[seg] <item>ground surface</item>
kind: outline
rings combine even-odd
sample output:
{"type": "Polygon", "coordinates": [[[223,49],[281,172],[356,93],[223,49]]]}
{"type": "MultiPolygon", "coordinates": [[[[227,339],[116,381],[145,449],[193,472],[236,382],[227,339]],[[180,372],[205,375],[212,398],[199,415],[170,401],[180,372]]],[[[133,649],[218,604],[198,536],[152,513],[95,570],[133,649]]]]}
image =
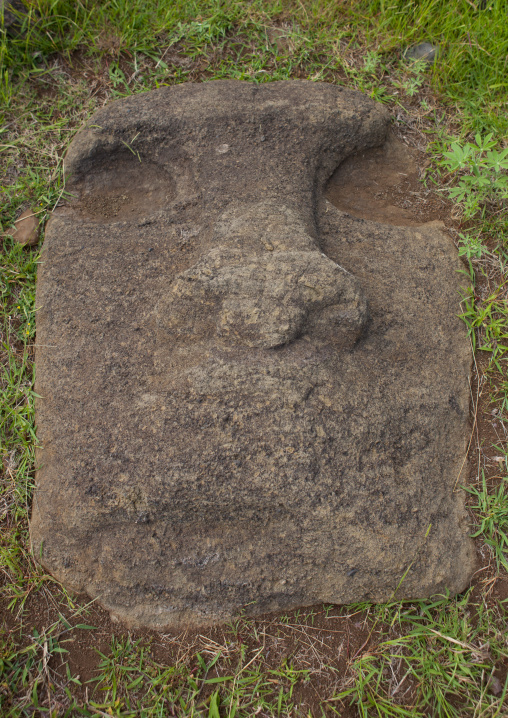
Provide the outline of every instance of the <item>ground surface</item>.
{"type": "Polygon", "coordinates": [[[365,171],[353,178],[357,189],[342,200],[344,210],[361,216],[374,189],[376,218],[400,222],[443,221],[464,257],[464,270],[474,281],[474,289],[465,295],[463,310],[477,352],[473,365],[469,467],[471,530],[476,536],[479,566],[470,589],[457,598],[378,606],[316,607],[287,615],[270,615],[251,621],[241,618],[226,626],[197,634],[130,633],[83,597],[70,597],[34,564],[28,553],[27,524],[34,464],[32,368],[35,312],[34,287],[37,251],[18,247],[5,238],[2,259],[2,459],[2,614],[0,702],[2,715],[231,716],[506,716],[508,680],[506,537],[508,514],[506,494],[508,383],[506,376],[506,229],[502,203],[491,196],[480,213],[468,215],[462,204],[449,203],[447,189],[457,183],[457,174],[442,163],[452,140],[472,142],[477,131],[483,140],[491,131],[501,150],[505,141],[506,93],[502,86],[506,44],[505,3],[457,3],[456,13],[449,13],[449,3],[423,2],[408,17],[407,3],[382,10],[381,3],[363,3],[359,14],[351,14],[351,6],[324,2],[313,4],[196,4],[136,7],[138,21],[133,21],[133,3],[87,5],[38,3],[39,27],[29,39],[2,40],[2,55],[9,70],[4,82],[2,223],[5,232],[25,208],[34,207],[43,218],[61,197],[60,161],[71,135],[91,112],[111,97],[152,88],[158,84],[223,77],[257,80],[309,77],[348,84],[386,101],[392,115],[394,134],[410,153],[401,180],[397,180],[399,149],[389,161],[394,170],[379,190],[379,157],[365,157],[365,171]],[[442,44],[445,52],[437,69],[409,69],[400,61],[405,46],[426,39],[442,44]]]}

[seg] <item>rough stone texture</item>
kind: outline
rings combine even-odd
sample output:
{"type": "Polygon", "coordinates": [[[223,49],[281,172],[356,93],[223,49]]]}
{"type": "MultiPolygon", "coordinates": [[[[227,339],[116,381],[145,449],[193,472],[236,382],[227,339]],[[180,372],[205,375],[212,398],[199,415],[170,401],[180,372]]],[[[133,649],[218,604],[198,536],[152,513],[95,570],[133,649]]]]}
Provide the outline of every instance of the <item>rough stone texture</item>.
{"type": "Polygon", "coordinates": [[[453,245],[437,225],[397,228],[349,217],[324,200],[325,183],[340,163],[355,151],[383,143],[390,122],[385,110],[362,95],[330,85],[307,82],[269,83],[218,82],[169,88],[115,102],[98,112],[72,142],[66,160],[68,190],[77,194],[75,203],[54,213],[48,228],[38,280],[37,419],[41,447],[31,528],[35,554],[66,586],[89,594],[130,625],[160,627],[195,625],[226,619],[243,609],[251,615],[316,603],[413,598],[464,590],[473,569],[473,554],[460,484],[467,436],[469,349],[458,314],[458,263],[453,245]]]}

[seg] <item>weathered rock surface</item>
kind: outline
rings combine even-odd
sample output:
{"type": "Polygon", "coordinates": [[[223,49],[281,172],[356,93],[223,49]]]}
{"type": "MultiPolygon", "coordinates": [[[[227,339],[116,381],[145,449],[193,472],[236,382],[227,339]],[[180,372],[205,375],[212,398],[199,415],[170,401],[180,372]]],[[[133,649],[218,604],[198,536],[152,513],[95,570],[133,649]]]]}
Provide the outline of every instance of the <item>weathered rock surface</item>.
{"type": "Polygon", "coordinates": [[[469,349],[458,314],[458,264],[454,246],[435,223],[414,228],[392,227],[348,216],[323,199],[327,180],[346,157],[383,142],[389,125],[386,111],[362,95],[325,84],[305,82],[269,83],[218,82],[169,88],[115,102],[98,112],[72,142],[66,160],[68,187],[77,201],[55,213],[48,226],[38,281],[37,417],[40,448],[31,530],[35,554],[66,586],[87,593],[129,624],[156,627],[197,625],[229,618],[243,609],[248,615],[316,603],[422,597],[465,589],[474,566],[460,483],[467,439],[469,349]]]}

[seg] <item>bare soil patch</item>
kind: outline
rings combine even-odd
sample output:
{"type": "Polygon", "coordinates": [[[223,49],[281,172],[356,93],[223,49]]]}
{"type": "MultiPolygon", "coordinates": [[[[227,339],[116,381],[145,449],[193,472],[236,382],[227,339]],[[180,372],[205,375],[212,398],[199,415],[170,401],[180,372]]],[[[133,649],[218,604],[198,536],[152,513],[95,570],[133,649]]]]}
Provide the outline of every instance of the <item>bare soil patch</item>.
{"type": "MultiPolygon", "coordinates": [[[[71,625],[88,624],[95,629],[73,629],[68,635],[62,634],[59,640],[60,645],[67,652],[52,658],[50,664],[53,681],[62,689],[68,684],[67,664],[73,677],[79,679],[81,686],[73,684],[72,691],[76,698],[86,701],[93,697],[102,653],[109,656],[113,637],[120,640],[128,636],[149,646],[150,655],[159,665],[170,666],[186,660],[192,668],[198,665],[193,656],[199,652],[205,657],[220,649],[223,658],[230,657],[233,665],[243,651],[246,664],[262,648],[264,669],[276,671],[283,663],[292,664],[299,670],[308,670],[311,676],[309,681],[302,680],[297,683],[293,694],[295,703],[300,706],[302,715],[331,716],[337,714],[320,705],[333,694],[333,687],[337,692],[351,662],[365,651],[375,646],[377,633],[372,631],[368,611],[348,612],[346,608],[320,605],[283,615],[271,613],[250,622],[240,619],[231,624],[218,626],[202,631],[168,632],[163,634],[153,631],[127,631],[121,623],[111,621],[108,613],[94,603],[77,619],[71,610],[58,603],[60,598],[55,590],[47,588],[27,599],[24,623],[27,627],[36,626],[40,634],[63,616],[71,625]]],[[[6,630],[12,630],[15,623],[7,607],[0,604],[6,630]]],[[[81,606],[89,604],[87,595],[77,595],[74,600],[81,606]]],[[[351,718],[357,714],[347,708],[340,716],[351,718]]],[[[212,687],[205,687],[202,693],[203,700],[212,692],[212,687]]],[[[274,697],[280,688],[274,678],[274,697]]],[[[22,643],[29,644],[30,638],[28,634],[22,643]]],[[[209,678],[219,675],[214,669],[209,678]]],[[[95,699],[101,699],[96,692],[95,699]]]]}

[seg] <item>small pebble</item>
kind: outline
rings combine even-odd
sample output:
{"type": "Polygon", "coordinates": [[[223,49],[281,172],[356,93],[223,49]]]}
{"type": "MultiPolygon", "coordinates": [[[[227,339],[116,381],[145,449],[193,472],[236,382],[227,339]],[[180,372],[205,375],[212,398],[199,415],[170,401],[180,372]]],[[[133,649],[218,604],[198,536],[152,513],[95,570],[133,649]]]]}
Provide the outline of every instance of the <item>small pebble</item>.
{"type": "Polygon", "coordinates": [[[488,685],[489,689],[492,694],[496,696],[500,694],[502,692],[503,688],[501,682],[495,675],[491,676],[488,685]]]}
{"type": "Polygon", "coordinates": [[[407,49],[404,55],[405,59],[414,61],[423,60],[429,64],[434,64],[435,61],[438,55],[438,47],[426,42],[422,42],[407,49]]]}
{"type": "Polygon", "coordinates": [[[23,245],[33,246],[38,243],[39,233],[39,219],[32,209],[26,209],[15,222],[15,224],[12,230],[12,236],[15,241],[23,245]]]}

